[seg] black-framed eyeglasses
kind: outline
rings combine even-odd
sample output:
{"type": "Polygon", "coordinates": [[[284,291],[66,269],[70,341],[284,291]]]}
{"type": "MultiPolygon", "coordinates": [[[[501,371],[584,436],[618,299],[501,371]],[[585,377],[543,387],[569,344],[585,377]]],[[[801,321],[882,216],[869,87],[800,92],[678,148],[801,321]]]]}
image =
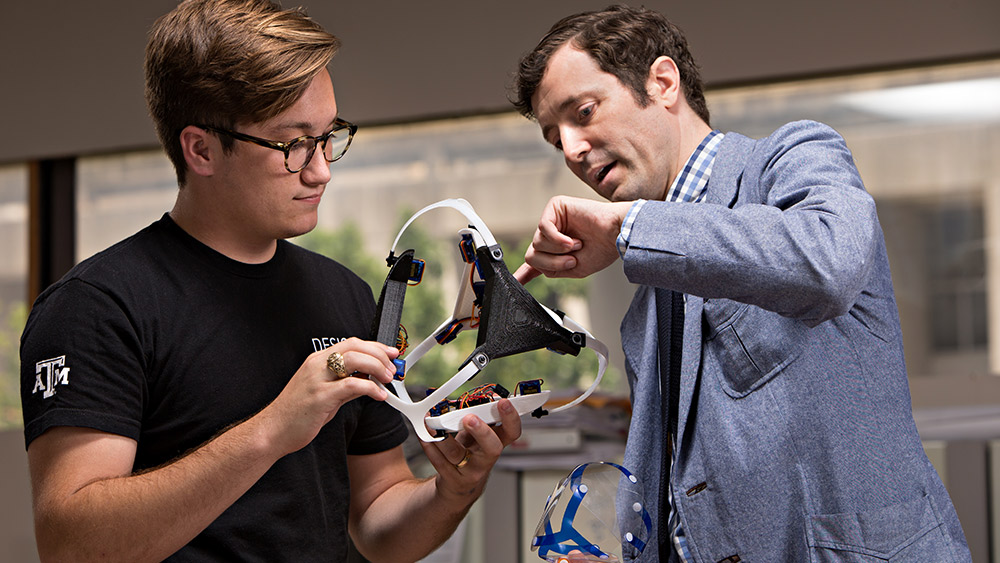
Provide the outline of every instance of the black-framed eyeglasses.
{"type": "Polygon", "coordinates": [[[326,134],[319,136],[313,136],[305,135],[286,142],[273,141],[225,129],[203,125],[195,125],[203,129],[228,136],[234,139],[252,143],[283,152],[285,157],[284,164],[287,171],[291,173],[297,173],[304,169],[309,163],[317,146],[321,145],[324,158],[327,162],[332,163],[338,160],[346,153],[357,130],[358,126],[337,117],[334,122],[334,128],[326,134]]]}

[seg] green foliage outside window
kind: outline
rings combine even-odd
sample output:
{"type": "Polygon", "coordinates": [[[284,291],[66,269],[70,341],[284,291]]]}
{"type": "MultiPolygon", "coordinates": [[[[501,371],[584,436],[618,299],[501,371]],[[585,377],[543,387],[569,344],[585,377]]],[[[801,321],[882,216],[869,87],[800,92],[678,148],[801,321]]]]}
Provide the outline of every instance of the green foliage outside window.
{"type": "Polygon", "coordinates": [[[0,304],[0,358],[0,430],[22,427],[22,412],[20,400],[20,372],[19,349],[20,336],[25,324],[27,316],[27,305],[22,302],[16,302],[9,305],[0,304]]]}

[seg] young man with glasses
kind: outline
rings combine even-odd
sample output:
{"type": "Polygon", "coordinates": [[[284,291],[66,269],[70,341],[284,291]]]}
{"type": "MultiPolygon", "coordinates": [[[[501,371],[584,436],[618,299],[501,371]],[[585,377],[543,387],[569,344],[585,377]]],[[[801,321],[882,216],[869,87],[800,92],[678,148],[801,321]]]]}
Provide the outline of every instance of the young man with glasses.
{"type": "Polygon", "coordinates": [[[386,393],[368,378],[390,382],[396,350],[366,340],[375,310],[370,288],[343,266],[284,241],[316,227],[317,209],[335,161],[345,154],[357,128],[340,117],[327,67],[339,41],[297,10],[285,10],[265,0],[190,0],[159,20],[151,32],[146,59],[147,100],[160,138],[177,172],[179,189],[174,208],[153,225],[77,266],[38,298],[22,338],[22,393],[38,547],[43,560],[111,559],[125,561],[345,561],[349,535],[369,560],[398,562],[420,559],[447,538],[483,489],[489,472],[504,447],[520,434],[520,420],[507,401],[500,402],[503,425],[493,429],[470,415],[457,437],[424,447],[438,474],[429,480],[415,480],[400,449],[408,431],[397,412],[381,401],[386,393]],[[335,342],[328,349],[314,350],[314,342],[335,342]]]}
{"type": "Polygon", "coordinates": [[[659,12],[616,5],[603,11],[576,14],[559,21],[521,62],[515,92],[518,110],[536,119],[546,140],[563,153],[567,166],[607,202],[557,196],[544,209],[524,267],[514,274],[523,283],[540,274],[556,277],[584,277],[622,260],[627,278],[639,286],[621,329],[634,409],[624,463],[644,484],[658,540],[644,551],[642,562],[899,561],[967,562],[971,558],[950,498],[924,452],[912,417],[899,323],[884,243],[873,200],[866,191],[844,140],[833,129],[815,122],[791,122],[760,141],[712,130],[698,69],[681,32],[659,12]]]}

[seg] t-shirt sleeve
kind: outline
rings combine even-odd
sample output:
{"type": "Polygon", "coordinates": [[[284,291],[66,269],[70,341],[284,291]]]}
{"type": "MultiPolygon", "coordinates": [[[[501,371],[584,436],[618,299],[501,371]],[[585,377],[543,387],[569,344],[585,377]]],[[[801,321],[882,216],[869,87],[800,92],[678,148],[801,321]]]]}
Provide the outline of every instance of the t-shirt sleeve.
{"type": "Polygon", "coordinates": [[[351,455],[364,455],[377,453],[388,450],[403,443],[408,436],[409,431],[400,413],[393,408],[387,403],[374,400],[368,397],[362,397],[357,400],[361,406],[357,427],[348,444],[347,453],[351,455]]]}
{"type": "Polygon", "coordinates": [[[48,429],[58,426],[88,427],[138,440],[145,392],[142,348],[134,326],[115,300],[92,285],[72,278],[54,289],[35,304],[22,336],[21,347],[21,392],[26,446],[48,429]]]}

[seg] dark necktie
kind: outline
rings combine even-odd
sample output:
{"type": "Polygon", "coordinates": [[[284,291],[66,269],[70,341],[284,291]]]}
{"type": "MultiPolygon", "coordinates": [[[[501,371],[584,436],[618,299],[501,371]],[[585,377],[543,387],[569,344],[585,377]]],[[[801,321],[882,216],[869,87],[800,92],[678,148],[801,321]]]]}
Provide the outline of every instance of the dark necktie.
{"type": "Polygon", "coordinates": [[[661,408],[662,420],[666,421],[663,448],[663,471],[659,489],[659,532],[658,537],[660,561],[666,563],[674,552],[670,536],[671,532],[668,520],[669,514],[669,481],[672,446],[672,442],[676,437],[677,427],[684,317],[684,308],[683,295],[677,291],[655,288],[658,332],[658,351],[661,397],[661,408]]]}

